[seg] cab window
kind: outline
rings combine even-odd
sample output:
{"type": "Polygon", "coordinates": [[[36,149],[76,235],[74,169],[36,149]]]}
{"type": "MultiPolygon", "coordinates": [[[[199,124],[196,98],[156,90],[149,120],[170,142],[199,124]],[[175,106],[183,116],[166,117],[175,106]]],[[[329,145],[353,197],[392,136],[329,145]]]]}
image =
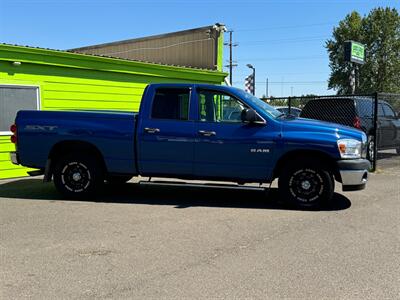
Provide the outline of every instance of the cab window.
{"type": "Polygon", "coordinates": [[[153,101],[152,106],[151,118],[156,119],[179,120],[189,120],[189,109],[190,89],[161,88],[156,91],[153,101]]]}
{"type": "Polygon", "coordinates": [[[205,122],[224,122],[237,123],[242,122],[241,117],[242,110],[248,107],[237,99],[227,94],[216,91],[204,90],[198,91],[199,113],[199,120],[205,122]]]}

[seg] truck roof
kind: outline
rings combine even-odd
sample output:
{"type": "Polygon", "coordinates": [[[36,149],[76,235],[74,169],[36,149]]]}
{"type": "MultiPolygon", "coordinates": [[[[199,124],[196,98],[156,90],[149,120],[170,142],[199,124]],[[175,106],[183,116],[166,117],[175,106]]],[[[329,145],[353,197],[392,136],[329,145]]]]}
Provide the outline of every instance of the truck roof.
{"type": "Polygon", "coordinates": [[[158,83],[156,84],[149,84],[149,86],[156,88],[162,87],[169,88],[167,87],[176,88],[190,88],[188,87],[196,88],[211,89],[228,92],[234,90],[241,90],[235,87],[221,85],[205,84],[182,83],[158,83]]]}

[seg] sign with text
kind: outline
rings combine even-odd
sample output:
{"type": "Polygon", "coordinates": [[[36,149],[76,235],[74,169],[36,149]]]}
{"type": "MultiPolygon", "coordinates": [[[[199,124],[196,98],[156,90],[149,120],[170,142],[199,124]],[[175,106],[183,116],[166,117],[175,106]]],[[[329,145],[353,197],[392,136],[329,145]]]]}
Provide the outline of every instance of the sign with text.
{"type": "Polygon", "coordinates": [[[344,44],[344,55],[345,61],[352,62],[360,64],[364,64],[365,62],[365,47],[363,44],[353,41],[346,41],[344,44]]]}

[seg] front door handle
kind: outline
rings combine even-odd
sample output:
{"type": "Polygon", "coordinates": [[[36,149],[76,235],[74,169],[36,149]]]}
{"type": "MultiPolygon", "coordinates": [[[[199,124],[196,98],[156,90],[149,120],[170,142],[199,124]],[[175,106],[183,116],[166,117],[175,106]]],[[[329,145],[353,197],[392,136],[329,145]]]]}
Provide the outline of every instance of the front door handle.
{"type": "Polygon", "coordinates": [[[216,136],[216,132],[214,131],[209,131],[199,130],[198,132],[200,135],[209,137],[212,136],[216,136]]]}
{"type": "Polygon", "coordinates": [[[156,128],[150,128],[146,127],[145,129],[144,127],[144,131],[147,133],[152,133],[150,134],[159,133],[160,131],[160,129],[156,128]]]}

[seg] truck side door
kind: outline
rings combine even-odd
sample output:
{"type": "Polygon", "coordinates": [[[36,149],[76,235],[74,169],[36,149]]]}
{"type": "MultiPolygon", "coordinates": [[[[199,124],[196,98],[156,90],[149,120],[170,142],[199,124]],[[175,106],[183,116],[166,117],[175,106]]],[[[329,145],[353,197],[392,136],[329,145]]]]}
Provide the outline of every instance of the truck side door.
{"type": "Polygon", "coordinates": [[[195,131],[196,136],[194,174],[198,177],[219,178],[229,179],[233,181],[260,181],[264,180],[268,177],[272,167],[272,157],[275,146],[272,136],[269,140],[267,134],[264,124],[251,124],[243,123],[241,119],[241,113],[243,109],[248,107],[241,100],[233,96],[219,91],[197,89],[198,113],[198,118],[195,131]]]}
{"type": "Polygon", "coordinates": [[[145,103],[141,109],[137,131],[138,155],[138,167],[140,174],[151,176],[174,175],[175,178],[181,175],[191,175],[193,171],[194,133],[194,122],[190,120],[191,87],[158,87],[154,90],[148,91],[148,98],[144,98],[145,103]]]}

